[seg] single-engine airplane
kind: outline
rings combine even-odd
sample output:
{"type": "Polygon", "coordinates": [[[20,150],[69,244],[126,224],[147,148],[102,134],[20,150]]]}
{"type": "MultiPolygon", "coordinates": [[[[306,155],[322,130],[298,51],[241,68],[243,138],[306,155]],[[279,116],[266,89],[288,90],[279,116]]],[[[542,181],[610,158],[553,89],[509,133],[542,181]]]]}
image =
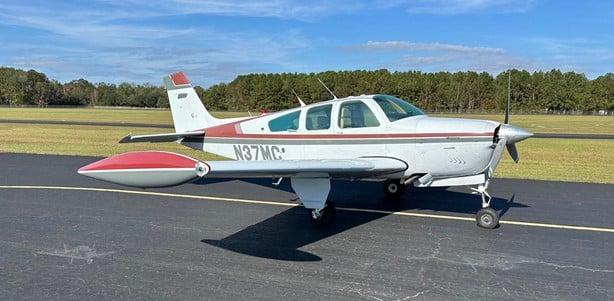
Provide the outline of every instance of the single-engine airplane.
{"type": "Polygon", "coordinates": [[[267,178],[278,179],[289,178],[291,186],[304,207],[310,210],[312,220],[317,224],[329,224],[334,216],[334,206],[328,199],[331,179],[378,180],[384,182],[384,192],[391,198],[399,197],[408,185],[417,187],[468,186],[481,196],[481,207],[476,216],[477,226],[491,228],[498,226],[499,216],[490,206],[488,184],[506,148],[515,162],[519,159],[515,144],[532,136],[530,132],[508,124],[509,104],[506,109],[506,122],[430,117],[408,102],[389,95],[365,95],[337,98],[330,90],[333,100],[306,105],[300,99],[301,107],[254,117],[219,119],[209,113],[197,95],[184,73],[178,72],[164,78],[171,109],[175,132],[167,134],[145,135],[127,135],[119,143],[152,142],[177,142],[191,148],[215,154],[233,160],[204,162],[175,153],[152,151],[130,152],[103,159],[80,168],[78,174],[122,185],[144,188],[174,186],[200,178],[267,178]]]}

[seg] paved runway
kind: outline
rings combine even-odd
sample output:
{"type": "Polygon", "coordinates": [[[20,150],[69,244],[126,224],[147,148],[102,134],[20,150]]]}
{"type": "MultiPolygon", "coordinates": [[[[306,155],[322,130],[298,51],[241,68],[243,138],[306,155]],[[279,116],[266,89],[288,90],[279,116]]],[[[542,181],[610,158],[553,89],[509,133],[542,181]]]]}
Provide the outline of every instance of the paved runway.
{"type": "MultiPolygon", "coordinates": [[[[140,123],[118,122],[101,122],[79,121],[53,120],[33,120],[11,119],[0,119],[0,124],[5,123],[30,124],[49,125],[78,125],[101,126],[124,127],[158,128],[174,129],[173,125],[169,124],[150,124],[140,123]]],[[[568,139],[614,139],[614,134],[595,134],[573,133],[534,133],[534,138],[568,139]]]]}
{"type": "Polygon", "coordinates": [[[0,300],[162,299],[191,300],[214,299],[287,299],[444,300],[469,299],[612,300],[614,296],[614,185],[586,184],[497,179],[491,183],[494,206],[508,223],[495,230],[478,229],[471,220],[479,205],[478,199],[464,188],[420,190],[396,203],[385,200],[380,183],[333,182],[332,197],[338,207],[347,208],[338,211],[336,223],[329,229],[310,225],[305,209],[296,206],[286,180],[278,189],[266,181],[207,181],[166,189],[138,190],[107,184],[76,175],[76,169],[97,159],[84,157],[0,154],[0,300]]]}

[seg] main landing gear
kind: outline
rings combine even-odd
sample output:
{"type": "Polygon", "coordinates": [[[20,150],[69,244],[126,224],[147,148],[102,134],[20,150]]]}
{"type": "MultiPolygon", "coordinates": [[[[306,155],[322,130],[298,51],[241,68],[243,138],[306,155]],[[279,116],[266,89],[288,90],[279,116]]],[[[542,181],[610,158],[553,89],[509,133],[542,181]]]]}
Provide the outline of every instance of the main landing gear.
{"type": "Polygon", "coordinates": [[[384,182],[384,192],[388,197],[396,199],[400,198],[403,193],[405,192],[406,187],[407,186],[398,179],[389,179],[384,182]]]}
{"type": "Polygon", "coordinates": [[[488,180],[484,185],[480,185],[476,188],[471,188],[474,194],[480,194],[482,199],[482,209],[479,210],[476,215],[476,222],[478,226],[483,228],[492,229],[499,225],[499,215],[495,210],[490,207],[491,196],[487,193],[488,184],[488,180]]]}
{"type": "Polygon", "coordinates": [[[313,209],[311,212],[311,220],[315,225],[322,226],[328,225],[334,221],[335,214],[335,210],[334,206],[330,201],[326,201],[325,206],[321,209],[313,209]]]}

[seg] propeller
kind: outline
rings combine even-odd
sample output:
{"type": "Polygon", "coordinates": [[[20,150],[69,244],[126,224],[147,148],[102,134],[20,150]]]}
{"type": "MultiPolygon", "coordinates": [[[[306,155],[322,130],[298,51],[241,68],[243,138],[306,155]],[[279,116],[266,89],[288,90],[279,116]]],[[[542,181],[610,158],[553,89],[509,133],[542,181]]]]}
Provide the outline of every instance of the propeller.
{"type": "Polygon", "coordinates": [[[519,142],[528,138],[532,136],[533,134],[521,128],[509,125],[509,118],[511,91],[511,69],[508,72],[508,93],[507,100],[505,108],[505,114],[504,123],[500,125],[496,132],[498,139],[506,139],[506,149],[516,164],[519,162],[519,157],[517,149],[515,143],[519,142]]]}
{"type": "MultiPolygon", "coordinates": [[[[511,70],[509,70],[508,73],[508,93],[506,105],[505,112],[504,124],[509,124],[509,112],[510,108],[511,90],[511,70]]],[[[514,143],[506,144],[506,148],[511,156],[515,163],[519,163],[519,156],[517,150],[517,149],[514,143]]]]}
{"type": "Polygon", "coordinates": [[[507,150],[514,161],[516,163],[520,162],[519,161],[519,157],[516,146],[513,142],[512,144],[507,144],[506,147],[507,150]]]}
{"type": "Polygon", "coordinates": [[[508,70],[508,92],[506,105],[505,109],[505,113],[504,124],[509,124],[509,111],[510,107],[511,89],[511,70],[508,70]]]}

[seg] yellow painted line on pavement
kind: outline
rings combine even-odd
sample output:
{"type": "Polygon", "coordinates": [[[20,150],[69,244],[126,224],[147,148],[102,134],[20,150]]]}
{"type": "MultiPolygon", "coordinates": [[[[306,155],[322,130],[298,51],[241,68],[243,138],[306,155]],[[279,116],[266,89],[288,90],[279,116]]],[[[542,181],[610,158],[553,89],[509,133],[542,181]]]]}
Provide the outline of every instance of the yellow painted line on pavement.
{"type": "Polygon", "coordinates": [[[180,198],[197,199],[221,201],[255,204],[285,206],[290,207],[298,206],[298,204],[255,200],[248,199],[230,198],[210,196],[189,195],[185,194],[167,193],[161,192],[139,191],[134,190],[112,189],[101,188],[83,187],[59,186],[40,186],[18,185],[12,186],[0,186],[0,189],[36,189],[59,190],[87,191],[102,192],[108,192],[129,194],[154,196],[171,197],[180,198]]]}
{"type": "MultiPolygon", "coordinates": [[[[140,195],[181,198],[219,201],[240,203],[292,207],[300,206],[299,204],[283,202],[277,202],[247,199],[195,195],[171,193],[143,191],[116,189],[85,187],[59,186],[44,186],[22,185],[3,185],[0,189],[23,189],[56,190],[85,191],[118,193],[140,195]]],[[[440,219],[475,222],[475,218],[449,215],[419,213],[409,212],[354,208],[339,207],[336,209],[347,211],[370,213],[401,216],[440,219]]],[[[545,228],[597,232],[610,233],[614,233],[614,228],[593,227],[555,224],[518,221],[501,220],[500,224],[545,228]]]]}

